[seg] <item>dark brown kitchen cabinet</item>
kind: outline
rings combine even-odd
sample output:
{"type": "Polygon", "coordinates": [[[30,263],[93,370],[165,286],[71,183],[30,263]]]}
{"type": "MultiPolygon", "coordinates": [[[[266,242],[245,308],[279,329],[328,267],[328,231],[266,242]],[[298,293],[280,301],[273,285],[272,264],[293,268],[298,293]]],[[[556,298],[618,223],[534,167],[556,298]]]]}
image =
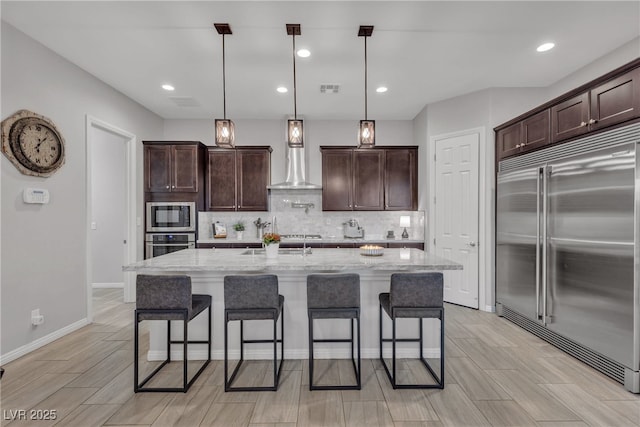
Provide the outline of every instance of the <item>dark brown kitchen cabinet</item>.
{"type": "Polygon", "coordinates": [[[589,110],[589,93],[585,92],[551,107],[552,127],[552,133],[551,138],[554,143],[562,140],[581,135],[588,132],[589,110]]]}
{"type": "Polygon", "coordinates": [[[640,68],[638,68],[600,84],[587,91],[551,107],[552,115],[552,141],[556,142],[627,121],[640,116],[640,68]]]}
{"type": "Polygon", "coordinates": [[[546,145],[550,143],[550,130],[549,126],[550,118],[550,112],[548,108],[534,115],[497,131],[496,138],[496,147],[499,160],[500,159],[516,154],[527,152],[546,145]]]}
{"type": "Polygon", "coordinates": [[[638,68],[604,83],[594,88],[590,91],[590,115],[589,122],[590,130],[594,130],[606,127],[632,119],[640,116],[640,68],[638,68]]]}
{"type": "Polygon", "coordinates": [[[496,158],[500,160],[507,157],[521,154],[546,145],[559,143],[597,131],[640,119],[640,58],[639,58],[564,94],[495,128],[496,158]]]}
{"type": "Polygon", "coordinates": [[[417,249],[424,250],[424,243],[412,242],[389,242],[387,245],[388,248],[413,248],[417,249]]]}
{"type": "Polygon", "coordinates": [[[179,143],[153,142],[144,142],[144,173],[145,191],[155,193],[183,192],[188,193],[197,193],[199,189],[199,160],[201,144],[197,142],[179,143]]]}
{"type": "Polygon", "coordinates": [[[361,149],[363,150],[354,149],[353,154],[353,210],[384,210],[384,193],[385,151],[381,150],[361,149]]]}
{"type": "Polygon", "coordinates": [[[353,177],[352,170],[353,158],[351,149],[321,149],[322,153],[322,196],[323,210],[328,211],[347,211],[353,209],[352,197],[353,177]]]}
{"type": "Polygon", "coordinates": [[[233,149],[209,148],[207,155],[207,180],[206,209],[210,211],[268,211],[268,196],[267,187],[270,183],[270,161],[271,147],[265,146],[246,146],[233,149]]]}
{"type": "Polygon", "coordinates": [[[417,147],[379,147],[367,149],[359,149],[351,147],[337,147],[321,146],[323,186],[322,195],[324,211],[379,210],[417,210],[417,147]]]}
{"type": "Polygon", "coordinates": [[[385,210],[417,210],[417,148],[389,148],[385,150],[384,185],[385,210]]]}

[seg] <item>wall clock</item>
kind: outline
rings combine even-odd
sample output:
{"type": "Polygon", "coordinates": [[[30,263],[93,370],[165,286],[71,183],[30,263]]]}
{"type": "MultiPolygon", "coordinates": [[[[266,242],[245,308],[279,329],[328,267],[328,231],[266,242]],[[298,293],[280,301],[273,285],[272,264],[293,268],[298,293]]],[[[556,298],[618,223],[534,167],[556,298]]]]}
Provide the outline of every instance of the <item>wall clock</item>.
{"type": "Polygon", "coordinates": [[[64,164],[65,158],[63,137],[53,122],[46,117],[27,110],[21,110],[2,121],[1,127],[2,131],[2,150],[5,155],[16,167],[22,174],[34,176],[47,177],[51,175],[64,164]]]}

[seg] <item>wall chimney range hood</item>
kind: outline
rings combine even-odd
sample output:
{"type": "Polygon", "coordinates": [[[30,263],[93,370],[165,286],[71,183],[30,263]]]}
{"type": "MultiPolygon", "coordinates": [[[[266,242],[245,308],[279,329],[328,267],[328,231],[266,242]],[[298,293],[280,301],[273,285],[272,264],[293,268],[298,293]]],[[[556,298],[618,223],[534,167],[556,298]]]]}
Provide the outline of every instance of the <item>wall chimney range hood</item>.
{"type": "Polygon", "coordinates": [[[317,185],[306,181],[305,162],[305,154],[304,147],[287,147],[286,169],[286,180],[283,182],[268,186],[266,188],[273,190],[300,190],[321,189],[322,185],[317,185]]]}

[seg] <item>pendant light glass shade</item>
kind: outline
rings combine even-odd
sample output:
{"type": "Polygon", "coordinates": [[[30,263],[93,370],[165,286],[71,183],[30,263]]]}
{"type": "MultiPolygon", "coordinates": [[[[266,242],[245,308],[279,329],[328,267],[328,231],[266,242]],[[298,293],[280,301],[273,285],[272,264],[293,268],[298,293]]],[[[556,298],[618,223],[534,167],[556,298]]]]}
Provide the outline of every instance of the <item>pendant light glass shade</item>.
{"type": "Polygon", "coordinates": [[[367,63],[367,37],[371,37],[374,27],[372,26],[359,26],[358,37],[364,37],[364,83],[365,119],[360,121],[358,137],[359,148],[370,148],[375,146],[375,120],[368,120],[367,115],[367,63]]]}
{"type": "Polygon", "coordinates": [[[235,132],[234,123],[230,120],[226,118],[226,75],[225,70],[226,66],[225,59],[225,35],[233,34],[228,23],[216,23],[214,25],[219,35],[222,35],[222,43],[223,83],[223,119],[215,119],[215,145],[226,148],[234,148],[235,132]]]}
{"type": "Polygon", "coordinates": [[[373,147],[375,144],[375,121],[371,120],[360,120],[359,137],[359,146],[362,148],[373,147]]]}
{"type": "Polygon", "coordinates": [[[295,35],[301,35],[301,28],[300,24],[286,24],[287,34],[292,36],[292,48],[293,62],[293,84],[294,106],[294,118],[288,120],[287,131],[287,143],[290,148],[304,147],[303,134],[303,120],[297,118],[297,97],[296,74],[296,60],[295,35]]]}
{"type": "Polygon", "coordinates": [[[303,121],[301,120],[290,119],[288,122],[288,143],[289,147],[303,147],[303,121]]]}
{"type": "Polygon", "coordinates": [[[235,134],[234,124],[231,120],[225,119],[215,119],[215,141],[217,146],[228,148],[234,148],[234,140],[235,134]]]}

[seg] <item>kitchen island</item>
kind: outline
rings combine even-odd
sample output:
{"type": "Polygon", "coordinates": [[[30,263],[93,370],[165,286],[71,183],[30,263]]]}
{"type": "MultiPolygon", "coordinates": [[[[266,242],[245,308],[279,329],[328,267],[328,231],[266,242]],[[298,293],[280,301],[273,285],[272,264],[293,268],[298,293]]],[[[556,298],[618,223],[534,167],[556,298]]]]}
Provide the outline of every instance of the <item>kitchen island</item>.
{"type": "MultiPolygon", "coordinates": [[[[306,276],[311,273],[359,273],[361,280],[361,318],[362,358],[378,358],[378,293],[389,291],[389,279],[392,272],[462,270],[462,265],[417,249],[384,249],[383,256],[362,256],[359,249],[335,249],[313,248],[311,253],[302,255],[301,251],[280,255],[274,259],[268,259],[260,250],[244,249],[188,249],[138,262],[124,267],[124,271],[132,271],[143,274],[185,274],[191,276],[193,292],[212,295],[213,301],[212,325],[213,341],[212,359],[223,359],[224,321],[224,305],[223,280],[225,275],[236,274],[274,274],[278,275],[280,292],[285,298],[284,316],[285,328],[285,359],[303,359],[308,357],[307,313],[306,308],[306,276]]],[[[149,360],[162,360],[165,356],[166,322],[153,321],[150,331],[149,360]]],[[[333,329],[348,335],[348,327],[345,320],[327,320],[316,324],[317,337],[322,338],[333,329]]],[[[346,345],[334,344],[330,346],[318,346],[316,357],[348,358],[349,351],[346,345]]],[[[427,354],[437,356],[438,324],[436,320],[428,319],[433,327],[427,326],[425,331],[427,354]]],[[[250,322],[246,334],[248,339],[258,337],[269,338],[272,330],[269,322],[250,322]]],[[[252,345],[246,348],[245,357],[250,358],[272,358],[272,347],[252,345]]],[[[206,316],[201,316],[190,323],[190,338],[197,339],[206,335],[206,316]]],[[[417,332],[417,321],[406,318],[406,325],[399,323],[398,330],[408,333],[417,332]]],[[[194,346],[190,353],[190,359],[206,359],[206,348],[194,346]]],[[[179,346],[174,346],[172,357],[178,359],[183,356],[179,346]]],[[[237,337],[236,329],[238,322],[232,322],[230,329],[230,337],[237,337]]],[[[231,348],[237,349],[237,340],[230,339],[231,348]]],[[[230,352],[231,357],[238,357],[240,350],[230,352]]],[[[174,326],[174,333],[178,334],[180,328],[174,326]]]]}

